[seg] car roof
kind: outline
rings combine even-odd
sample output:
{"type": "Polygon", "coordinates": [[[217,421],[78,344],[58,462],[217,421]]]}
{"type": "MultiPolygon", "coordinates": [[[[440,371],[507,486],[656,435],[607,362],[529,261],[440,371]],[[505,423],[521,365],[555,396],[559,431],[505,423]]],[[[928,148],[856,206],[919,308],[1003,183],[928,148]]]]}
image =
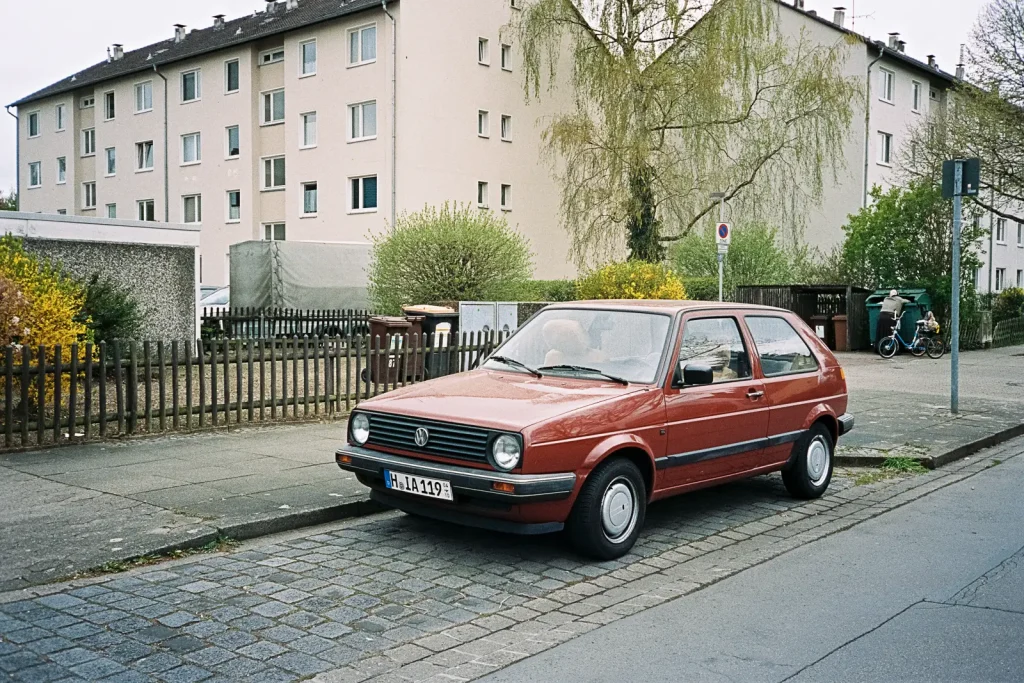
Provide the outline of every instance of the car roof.
{"type": "Polygon", "coordinates": [[[641,312],[654,312],[672,314],[691,311],[712,310],[747,310],[753,312],[792,313],[784,309],[760,305],[729,302],[681,300],[585,300],[553,304],[547,308],[560,309],[577,309],[581,308],[641,312]]]}

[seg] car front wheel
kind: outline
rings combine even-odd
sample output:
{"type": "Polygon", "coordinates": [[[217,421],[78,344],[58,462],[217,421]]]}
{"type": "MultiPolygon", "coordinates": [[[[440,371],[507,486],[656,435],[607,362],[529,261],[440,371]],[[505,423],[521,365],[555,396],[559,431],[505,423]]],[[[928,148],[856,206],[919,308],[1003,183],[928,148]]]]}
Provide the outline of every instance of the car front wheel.
{"type": "Polygon", "coordinates": [[[644,523],[647,497],[646,487],[640,471],[634,463],[624,458],[616,458],[600,464],[587,479],[570,514],[566,527],[569,538],[576,549],[583,554],[602,560],[615,559],[624,555],[632,548],[644,523]]]}
{"type": "Polygon", "coordinates": [[[794,461],[789,469],[783,471],[782,475],[784,483],[789,493],[794,497],[802,499],[812,499],[820,497],[828,487],[833,471],[833,460],[834,446],[831,435],[827,428],[819,422],[814,425],[795,445],[794,461]]]}

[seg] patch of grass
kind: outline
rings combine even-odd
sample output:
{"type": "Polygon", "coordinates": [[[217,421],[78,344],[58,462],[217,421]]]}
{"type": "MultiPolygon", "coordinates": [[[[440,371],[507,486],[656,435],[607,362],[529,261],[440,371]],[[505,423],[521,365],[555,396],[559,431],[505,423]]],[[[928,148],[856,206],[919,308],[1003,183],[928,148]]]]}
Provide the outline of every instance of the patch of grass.
{"type": "Polygon", "coordinates": [[[993,467],[1002,464],[1003,461],[998,459],[992,459],[991,463],[993,467]]]}
{"type": "Polygon", "coordinates": [[[877,482],[907,474],[921,474],[927,472],[927,468],[914,458],[904,457],[890,457],[885,459],[879,467],[859,474],[854,480],[854,486],[870,485],[877,482]]]}
{"type": "Polygon", "coordinates": [[[209,554],[229,551],[240,545],[239,541],[225,537],[222,537],[203,546],[195,548],[175,550],[167,553],[145,555],[125,560],[116,560],[108,562],[96,568],[75,574],[72,578],[87,578],[123,572],[136,568],[149,566],[172,560],[200,554],[209,554]]]}

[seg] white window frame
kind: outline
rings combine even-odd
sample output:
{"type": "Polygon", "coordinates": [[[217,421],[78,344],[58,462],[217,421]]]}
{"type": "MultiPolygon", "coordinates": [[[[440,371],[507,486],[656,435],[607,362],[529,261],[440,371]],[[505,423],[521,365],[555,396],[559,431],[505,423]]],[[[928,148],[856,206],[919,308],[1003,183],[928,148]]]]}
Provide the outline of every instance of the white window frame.
{"type": "Polygon", "coordinates": [[[41,133],[41,120],[40,113],[38,110],[29,113],[27,117],[28,133],[28,138],[31,139],[40,137],[41,133]],[[34,127],[35,131],[33,134],[33,128],[34,127]]]}
{"type": "Polygon", "coordinates": [[[1016,274],[1016,288],[1024,288],[1024,269],[1017,269],[1016,274]]]}
{"type": "Polygon", "coordinates": [[[377,61],[377,39],[378,35],[376,22],[349,29],[346,35],[347,39],[346,45],[348,52],[348,67],[350,68],[373,63],[377,61]],[[374,57],[367,59],[363,59],[364,33],[369,28],[374,28],[374,57]],[[353,35],[358,36],[358,48],[359,60],[357,61],[352,59],[352,46],[353,35]]]}
{"type": "Polygon", "coordinates": [[[28,189],[33,189],[41,187],[43,183],[42,178],[42,166],[41,161],[37,161],[28,163],[29,171],[29,178],[28,189]],[[35,177],[35,181],[33,184],[33,170],[35,177]]]}
{"type": "Polygon", "coordinates": [[[508,44],[501,44],[501,52],[500,63],[502,71],[512,72],[512,46],[508,44]]]}
{"type": "Polygon", "coordinates": [[[241,194],[240,190],[230,190],[225,193],[226,205],[226,218],[225,223],[230,224],[236,224],[241,222],[241,194]],[[232,195],[234,194],[238,195],[238,207],[232,207],[232,195]],[[231,214],[232,208],[237,208],[238,212],[238,218],[233,218],[231,214]]]}
{"type": "Polygon", "coordinates": [[[241,78],[240,63],[238,59],[234,59],[230,60],[226,60],[224,64],[224,71],[225,95],[234,94],[240,92],[241,78]],[[234,64],[237,68],[237,73],[238,87],[233,90],[230,87],[230,65],[234,64]]]}
{"type": "Polygon", "coordinates": [[[95,96],[88,96],[80,99],[79,104],[79,108],[83,110],[86,109],[93,108],[95,104],[95,96]]]}
{"type": "Polygon", "coordinates": [[[104,173],[105,177],[112,177],[116,176],[117,168],[116,147],[111,147],[109,148],[105,148],[104,169],[104,173]],[[111,171],[111,165],[113,165],[113,171],[111,171]]]}
{"type": "Polygon", "coordinates": [[[105,204],[105,217],[109,219],[117,219],[117,203],[105,204]],[[113,215],[110,214],[113,213],[113,215]]]}
{"type": "Polygon", "coordinates": [[[82,152],[81,157],[85,158],[95,156],[96,144],[95,128],[82,129],[82,152]]]}
{"type": "Polygon", "coordinates": [[[1006,229],[1007,219],[999,217],[995,219],[995,240],[997,244],[1004,245],[1006,244],[1006,229]]]}
{"type": "Polygon", "coordinates": [[[67,168],[66,157],[58,157],[56,161],[57,175],[56,185],[62,185],[66,184],[67,168]]]}
{"type": "Polygon", "coordinates": [[[261,92],[260,103],[260,126],[266,126],[280,125],[285,122],[286,112],[285,88],[277,88],[275,89],[261,92]],[[267,104],[269,99],[271,117],[273,117],[274,95],[280,94],[282,98],[282,114],[280,119],[266,118],[267,112],[267,104]]]}
{"type": "Polygon", "coordinates": [[[258,58],[258,62],[259,66],[267,66],[278,63],[284,62],[285,58],[285,50],[284,46],[273,48],[274,49],[265,50],[259,53],[258,58]]]}
{"type": "Polygon", "coordinates": [[[55,106],[55,119],[56,125],[55,132],[62,132],[66,130],[66,105],[62,103],[55,106]]]}
{"type": "Polygon", "coordinates": [[[114,91],[105,91],[103,94],[104,121],[113,121],[116,117],[116,95],[114,91]]]}
{"type": "Polygon", "coordinates": [[[136,143],[136,173],[147,172],[152,172],[155,167],[155,147],[153,141],[142,141],[136,143]],[[145,148],[148,144],[150,152],[149,157],[151,165],[147,167],[140,164],[140,159],[143,163],[146,159],[145,148]],[[143,153],[140,158],[140,151],[143,153]]]}
{"type": "Polygon", "coordinates": [[[202,194],[192,194],[188,195],[182,195],[181,211],[181,224],[198,225],[202,225],[202,194]],[[190,199],[195,200],[195,208],[194,213],[197,220],[193,221],[187,221],[186,217],[187,211],[187,203],[190,199]]]}
{"type": "Polygon", "coordinates": [[[923,93],[923,84],[919,81],[914,80],[912,83],[912,111],[915,113],[921,113],[922,109],[923,93]]]}
{"type": "Polygon", "coordinates": [[[318,120],[316,111],[302,113],[300,116],[300,149],[309,149],[316,148],[318,144],[318,120]],[[312,141],[308,140],[306,135],[307,131],[307,124],[310,117],[312,117],[312,141]]]}
{"type": "Polygon", "coordinates": [[[893,139],[893,134],[882,131],[878,131],[879,141],[878,164],[883,166],[892,167],[893,139]]]}
{"type": "Polygon", "coordinates": [[[995,268],[994,291],[999,292],[1006,288],[1006,268],[995,268]]]}
{"type": "Polygon", "coordinates": [[[146,222],[156,222],[155,204],[155,200],[151,199],[145,199],[143,200],[137,200],[136,203],[137,210],[136,215],[139,221],[146,222]],[[152,205],[152,219],[145,218],[150,212],[148,211],[149,205],[152,205]]]}
{"type": "Polygon", "coordinates": [[[1023,248],[1024,248],[1024,222],[1017,222],[1017,246],[1023,248]]]}
{"type": "Polygon", "coordinates": [[[478,208],[486,209],[489,208],[489,183],[486,181],[477,181],[477,189],[476,204],[478,208]]]}
{"type": "Polygon", "coordinates": [[[180,104],[189,104],[195,102],[201,101],[202,97],[202,84],[201,69],[196,68],[183,71],[180,72],[180,80],[179,94],[180,104]],[[195,97],[191,99],[185,99],[185,77],[191,74],[195,74],[195,97]]]}
{"type": "Polygon", "coordinates": [[[96,186],[95,181],[82,182],[83,192],[83,210],[95,210],[97,205],[96,186]],[[90,198],[92,202],[90,205],[90,198]]]}
{"type": "Polygon", "coordinates": [[[285,155],[275,155],[261,158],[261,191],[267,192],[270,191],[283,191],[287,183],[287,164],[285,155]],[[273,182],[274,174],[274,161],[281,160],[284,164],[284,181],[279,185],[269,185],[267,182],[267,176],[268,163],[270,170],[270,177],[273,182]]]}
{"type": "Polygon", "coordinates": [[[141,114],[153,111],[153,95],[152,80],[141,82],[134,84],[134,96],[135,114],[141,114]],[[149,97],[149,106],[145,107],[145,98],[144,93],[148,90],[149,97]],[[143,108],[139,108],[140,100],[140,93],[143,93],[143,108]]]}
{"type": "Polygon", "coordinates": [[[299,43],[299,77],[303,78],[315,76],[318,70],[318,52],[317,39],[313,38],[299,43]],[[307,72],[306,67],[305,53],[306,49],[310,44],[313,48],[313,59],[312,70],[307,72]]]}
{"type": "Polygon", "coordinates": [[[502,114],[500,118],[500,132],[501,140],[505,142],[512,142],[512,115],[502,114]]]}
{"type": "Polygon", "coordinates": [[[478,137],[485,138],[490,138],[489,127],[489,111],[485,110],[478,110],[478,137]]]}
{"type": "Polygon", "coordinates": [[[490,66],[489,39],[484,37],[478,37],[478,64],[486,66],[490,66]]]}
{"type": "Polygon", "coordinates": [[[241,140],[240,135],[240,125],[225,126],[225,159],[238,159],[240,155],[241,140]],[[231,143],[231,130],[235,130],[238,137],[238,152],[232,155],[231,143]]]}
{"type": "Polygon", "coordinates": [[[276,222],[270,222],[262,224],[264,230],[262,237],[264,241],[287,241],[287,227],[285,222],[278,221],[276,222]],[[280,239],[276,238],[275,233],[275,229],[277,226],[281,226],[284,237],[280,239]]]}
{"type": "Polygon", "coordinates": [[[193,132],[181,135],[181,144],[180,148],[181,154],[181,166],[190,166],[202,163],[201,140],[201,132],[193,132]],[[191,161],[186,161],[186,138],[195,138],[195,159],[191,161]]]}
{"type": "Polygon", "coordinates": [[[504,182],[500,187],[500,206],[501,210],[507,212],[512,210],[512,185],[504,182]]]}
{"type": "Polygon", "coordinates": [[[884,102],[894,105],[896,73],[886,68],[880,68],[879,72],[881,81],[879,99],[884,102]]]}
{"type": "Polygon", "coordinates": [[[375,139],[377,138],[377,114],[376,99],[367,101],[350,104],[348,107],[349,127],[348,125],[349,142],[356,142],[375,139]],[[373,105],[374,115],[374,133],[371,135],[366,135],[365,115],[365,108],[369,105],[373,105]],[[357,127],[359,135],[356,135],[357,127]]]}
{"type": "Polygon", "coordinates": [[[318,213],[319,196],[318,195],[318,181],[308,181],[302,183],[301,186],[302,191],[300,198],[301,205],[300,210],[300,216],[305,218],[316,217],[318,213]],[[311,212],[307,212],[306,207],[306,194],[308,186],[314,186],[315,198],[315,210],[311,212]]]}
{"type": "Polygon", "coordinates": [[[378,211],[379,203],[379,180],[376,174],[349,177],[348,182],[349,190],[348,214],[352,214],[373,213],[378,211]],[[377,183],[377,205],[369,208],[365,207],[365,180],[369,178],[374,178],[377,183]],[[358,181],[358,208],[353,208],[355,201],[355,196],[352,189],[354,181],[358,181]]]}

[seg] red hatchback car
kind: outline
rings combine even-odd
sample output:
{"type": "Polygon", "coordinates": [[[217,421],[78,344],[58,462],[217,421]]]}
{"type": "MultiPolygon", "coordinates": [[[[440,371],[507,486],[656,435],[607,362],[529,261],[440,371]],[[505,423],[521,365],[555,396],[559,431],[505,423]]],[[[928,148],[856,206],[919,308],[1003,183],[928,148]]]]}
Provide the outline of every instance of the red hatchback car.
{"type": "Polygon", "coordinates": [[[399,389],[360,404],[349,419],[348,444],[336,452],[337,463],[371,489],[371,498],[409,513],[501,531],[531,534],[565,530],[581,552],[605,560],[629,552],[643,526],[647,504],[664,497],[778,470],[790,494],[802,498],[818,498],[830,485],[836,441],[853,427],[844,372],[831,352],[794,313],[760,306],[684,301],[592,301],[550,305],[535,315],[489,357],[479,369],[399,389]]]}

